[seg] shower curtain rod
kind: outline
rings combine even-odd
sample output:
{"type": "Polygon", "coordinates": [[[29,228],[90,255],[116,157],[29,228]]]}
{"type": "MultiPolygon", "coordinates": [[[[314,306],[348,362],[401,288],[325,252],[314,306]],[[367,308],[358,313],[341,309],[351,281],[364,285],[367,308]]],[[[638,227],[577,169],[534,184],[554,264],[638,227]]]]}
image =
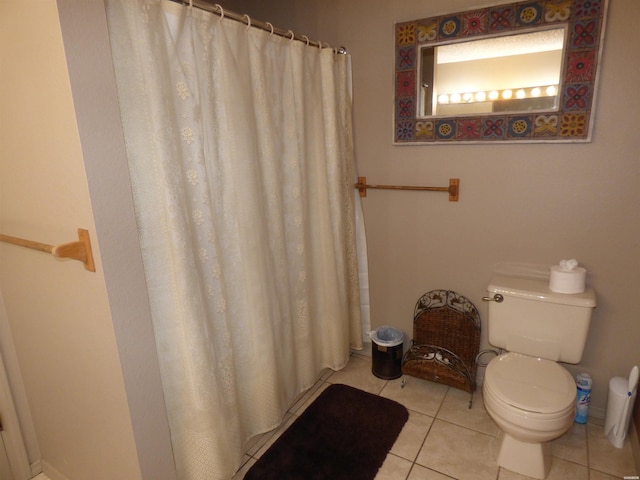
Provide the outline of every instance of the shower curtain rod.
{"type": "Polygon", "coordinates": [[[275,27],[269,22],[265,22],[253,19],[247,14],[241,14],[225,9],[220,4],[212,4],[208,2],[200,0],[170,0],[181,4],[195,7],[217,15],[223,18],[230,18],[234,20],[245,24],[249,27],[255,27],[279,36],[303,42],[309,45],[321,48],[333,48],[337,54],[346,54],[348,50],[344,47],[334,48],[327,43],[311,40],[305,35],[299,35],[290,30],[286,30],[275,27]]]}

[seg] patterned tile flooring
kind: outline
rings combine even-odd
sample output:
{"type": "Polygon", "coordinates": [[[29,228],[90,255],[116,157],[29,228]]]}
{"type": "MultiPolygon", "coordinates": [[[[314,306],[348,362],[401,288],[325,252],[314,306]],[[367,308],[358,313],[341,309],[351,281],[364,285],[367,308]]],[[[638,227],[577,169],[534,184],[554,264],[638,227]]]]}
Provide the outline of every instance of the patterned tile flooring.
{"type": "MultiPolygon", "coordinates": [[[[525,480],[529,478],[498,467],[495,461],[499,444],[499,429],[484,410],[481,392],[475,392],[472,409],[468,409],[469,394],[460,390],[408,376],[405,388],[401,388],[401,379],[387,381],[375,377],[371,372],[371,357],[354,354],[345,368],[337,372],[329,371],[291,407],[281,427],[253,439],[245,457],[246,461],[233,480],[241,480],[254,462],[297,417],[329,384],[342,383],[392,399],[406,406],[410,414],[409,419],[378,473],[376,480],[525,480]]],[[[552,465],[547,480],[615,480],[637,476],[629,440],[623,449],[616,449],[608,441],[603,431],[603,421],[596,419],[585,425],[574,424],[571,430],[552,444],[552,465]]]]}

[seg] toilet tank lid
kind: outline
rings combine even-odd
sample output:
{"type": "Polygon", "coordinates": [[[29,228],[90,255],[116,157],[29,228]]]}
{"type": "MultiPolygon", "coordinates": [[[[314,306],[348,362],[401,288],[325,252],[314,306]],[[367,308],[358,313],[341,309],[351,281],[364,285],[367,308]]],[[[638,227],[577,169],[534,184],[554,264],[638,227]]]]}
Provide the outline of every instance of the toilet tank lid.
{"type": "Polygon", "coordinates": [[[500,273],[494,273],[490,281],[488,288],[489,292],[500,294],[504,296],[509,296],[545,302],[552,303],[593,308],[596,306],[596,298],[594,290],[587,287],[583,293],[573,294],[564,294],[551,291],[549,287],[549,277],[540,275],[535,276],[515,275],[500,273]]]}

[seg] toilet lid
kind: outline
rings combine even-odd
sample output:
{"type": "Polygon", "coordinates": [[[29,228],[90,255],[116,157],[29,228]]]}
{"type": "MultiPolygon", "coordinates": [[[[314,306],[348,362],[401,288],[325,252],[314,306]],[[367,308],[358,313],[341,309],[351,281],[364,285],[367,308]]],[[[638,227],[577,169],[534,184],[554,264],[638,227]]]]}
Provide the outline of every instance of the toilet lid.
{"type": "Polygon", "coordinates": [[[553,361],[527,356],[515,353],[508,353],[496,358],[488,364],[484,382],[504,402],[515,407],[532,412],[547,413],[554,413],[566,409],[574,403],[576,398],[576,384],[569,372],[553,361]]]}

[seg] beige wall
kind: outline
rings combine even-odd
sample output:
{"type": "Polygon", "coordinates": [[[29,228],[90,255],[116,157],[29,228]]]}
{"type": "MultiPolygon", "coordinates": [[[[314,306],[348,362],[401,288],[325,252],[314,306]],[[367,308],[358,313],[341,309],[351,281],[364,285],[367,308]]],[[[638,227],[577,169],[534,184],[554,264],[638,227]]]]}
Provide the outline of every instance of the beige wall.
{"type": "Polygon", "coordinates": [[[435,288],[453,289],[469,297],[486,317],[486,306],[480,301],[495,262],[514,261],[551,265],[563,258],[577,258],[589,271],[588,280],[599,296],[593,320],[582,364],[568,367],[572,373],[588,372],[594,377],[593,412],[603,416],[610,376],[627,376],[631,367],[640,363],[640,246],[640,161],[638,157],[638,116],[640,96],[636,81],[640,73],[640,32],[633,20],[640,15],[640,3],[635,0],[613,0],[610,4],[593,141],[587,144],[541,145],[482,145],[392,146],[393,66],[393,23],[448,13],[499,2],[468,0],[334,0],[322,3],[297,0],[296,32],[337,45],[346,45],[352,56],[354,85],[356,153],[359,172],[373,183],[447,185],[449,177],[461,178],[460,202],[450,204],[442,193],[371,191],[364,202],[369,251],[372,325],[395,324],[411,337],[413,305],[421,294],[435,288]]]}
{"type": "MultiPolygon", "coordinates": [[[[640,72],[640,52],[636,50],[640,35],[633,22],[640,12],[640,4],[632,0],[614,0],[610,9],[593,143],[577,145],[392,146],[393,22],[478,6],[477,0],[335,0],[323,2],[296,0],[289,23],[280,8],[273,22],[335,45],[347,45],[353,58],[356,143],[359,172],[377,183],[446,185],[449,177],[461,178],[461,202],[449,203],[443,194],[372,191],[364,201],[369,244],[373,325],[396,324],[410,337],[413,306],[419,295],[433,288],[452,288],[471,298],[486,315],[481,299],[493,264],[505,260],[552,264],[565,257],[577,257],[590,271],[589,280],[599,296],[583,363],[570,370],[590,372],[595,378],[593,406],[602,413],[610,376],[626,376],[631,366],[639,362],[640,305],[636,300],[640,283],[640,256],[636,242],[640,235],[640,168],[636,148],[636,119],[640,104],[635,78],[640,72]]],[[[79,225],[96,233],[94,245],[101,241],[96,274],[87,273],[78,262],[59,262],[43,254],[0,244],[0,286],[14,337],[43,458],[71,480],[86,478],[169,478],[166,425],[157,410],[162,404],[146,306],[140,300],[141,273],[135,252],[118,251],[136,238],[126,184],[126,165],[116,129],[105,134],[103,124],[114,121],[113,86],[100,83],[110,73],[104,59],[104,42],[96,55],[96,39],[105,42],[101,1],[60,0],[60,5],[82,151],[79,144],[61,50],[60,33],[53,0],[31,0],[28,27],[14,28],[15,15],[28,3],[0,0],[1,40],[0,231],[52,243],[70,241],[79,225]],[[142,412],[145,398],[150,402],[146,415],[142,412]],[[155,452],[157,475],[151,474],[155,452]]]]}
{"type": "Polygon", "coordinates": [[[237,13],[248,14],[252,17],[262,21],[269,21],[276,27],[285,29],[293,28],[295,23],[297,4],[297,0],[283,0],[271,1],[249,0],[222,0],[208,3],[216,3],[222,6],[226,10],[230,10],[237,13]]]}
{"type": "Polygon", "coordinates": [[[3,297],[45,471],[53,479],[140,479],[141,475],[111,317],[74,112],[56,5],[54,0],[0,1],[0,232],[46,243],[57,244],[75,240],[77,227],[89,229],[96,256],[97,273],[86,272],[81,262],[57,260],[45,253],[0,243],[0,292],[3,297]]]}

